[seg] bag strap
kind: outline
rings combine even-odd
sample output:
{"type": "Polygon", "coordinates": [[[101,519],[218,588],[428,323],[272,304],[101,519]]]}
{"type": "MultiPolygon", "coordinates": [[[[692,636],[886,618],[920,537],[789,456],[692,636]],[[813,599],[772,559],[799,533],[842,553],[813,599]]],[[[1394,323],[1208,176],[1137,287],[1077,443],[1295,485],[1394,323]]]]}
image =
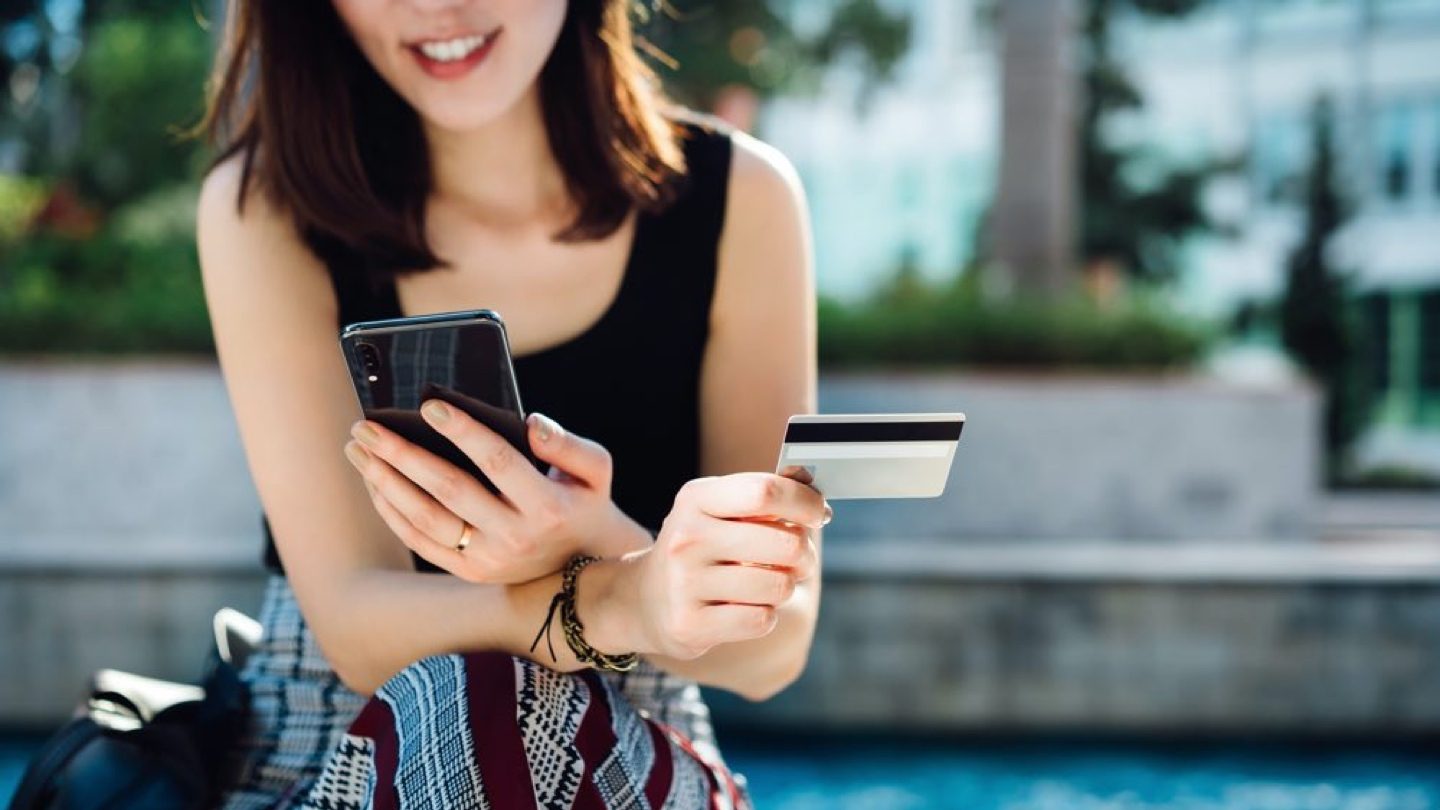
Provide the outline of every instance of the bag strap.
{"type": "Polygon", "coordinates": [[[103,734],[103,729],[88,717],[83,716],[68,723],[42,746],[30,761],[23,774],[9,806],[11,810],[39,810],[45,806],[47,794],[52,788],[53,778],[77,752],[103,734]]]}

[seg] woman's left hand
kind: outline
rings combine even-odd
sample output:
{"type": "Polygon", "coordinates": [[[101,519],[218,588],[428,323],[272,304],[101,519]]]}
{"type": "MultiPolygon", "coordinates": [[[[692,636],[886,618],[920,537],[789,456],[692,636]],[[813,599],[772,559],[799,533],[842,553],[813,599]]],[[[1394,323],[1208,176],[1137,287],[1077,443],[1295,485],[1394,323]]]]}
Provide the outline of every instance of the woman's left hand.
{"type": "Polygon", "coordinates": [[[600,444],[568,432],[542,414],[529,415],[526,434],[535,457],[552,465],[549,475],[540,472],[502,436],[460,410],[438,400],[429,400],[420,408],[425,421],[469,457],[500,491],[499,497],[462,469],[371,420],[359,420],[351,429],[356,440],[346,444],[344,452],[362,474],[377,511],[402,542],[423,559],[468,581],[494,583],[524,582],[558,570],[575,553],[614,556],[651,545],[650,534],[621,511],[611,500],[612,462],[609,452],[600,444]],[[463,551],[456,548],[467,523],[471,525],[469,544],[463,551]]]}

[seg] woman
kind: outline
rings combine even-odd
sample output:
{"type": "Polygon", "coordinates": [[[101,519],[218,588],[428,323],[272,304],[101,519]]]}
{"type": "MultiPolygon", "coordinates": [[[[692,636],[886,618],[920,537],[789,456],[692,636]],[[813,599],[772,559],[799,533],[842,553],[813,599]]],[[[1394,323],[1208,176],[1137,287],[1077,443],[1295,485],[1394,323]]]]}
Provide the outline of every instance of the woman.
{"type": "Polygon", "coordinates": [[[818,539],[830,509],[810,486],[768,472],[789,415],[815,408],[813,275],[803,195],[785,159],[753,139],[664,105],[632,44],[627,0],[341,0],[313,3],[233,0],[206,126],[222,147],[199,201],[198,243],[217,351],[265,518],[273,571],[261,618],[266,641],[244,667],[254,710],[224,802],[231,807],[382,805],[421,800],[438,806],[747,807],[750,798],[720,757],[697,682],[763,701],[802,672],[819,610],[818,539]],[[531,447],[553,472],[538,474],[493,432],[437,401],[423,412],[499,486],[498,498],[445,462],[359,415],[336,339],[338,325],[356,320],[485,307],[504,313],[525,404],[531,447]],[[546,624],[553,598],[564,591],[569,570],[580,641],[546,624]],[[629,672],[610,669],[633,652],[641,663],[629,672]]]}

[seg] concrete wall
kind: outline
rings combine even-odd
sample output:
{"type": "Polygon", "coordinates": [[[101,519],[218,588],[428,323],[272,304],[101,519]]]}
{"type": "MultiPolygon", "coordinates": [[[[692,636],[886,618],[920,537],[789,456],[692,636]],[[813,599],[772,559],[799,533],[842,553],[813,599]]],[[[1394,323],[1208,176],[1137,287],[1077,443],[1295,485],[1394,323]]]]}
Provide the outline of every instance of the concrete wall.
{"type": "Polygon", "coordinates": [[[829,535],[838,539],[934,538],[1018,542],[1158,541],[1247,543],[1302,540],[1312,536],[1319,502],[1319,405],[1313,390],[1303,386],[1243,387],[1192,377],[897,375],[829,375],[820,388],[822,413],[891,411],[964,411],[968,418],[945,495],[936,500],[839,502],[829,535]]]}
{"type": "Polygon", "coordinates": [[[24,362],[0,361],[0,541],[32,546],[95,546],[119,550],[139,544],[174,543],[213,547],[252,544],[259,525],[258,501],[247,470],[228,399],[215,364],[207,362],[163,361],[81,362],[24,362]]]}
{"type": "Polygon", "coordinates": [[[104,666],[180,680],[197,678],[210,642],[210,616],[224,605],[256,614],[261,594],[259,509],[223,385],[213,362],[0,362],[0,723],[52,724],[66,715],[82,695],[89,673],[104,666]]]}
{"type": "Polygon", "coordinates": [[[0,570],[0,725],[50,727],[62,720],[84,697],[89,675],[99,668],[112,668],[186,682],[198,680],[211,642],[211,617],[218,608],[228,605],[255,617],[260,605],[262,579],[251,562],[239,566],[159,566],[150,569],[74,568],[39,562],[20,563],[11,555],[0,570]]]}
{"type": "MultiPolygon", "coordinates": [[[[1385,546],[1372,536],[1361,548],[1306,541],[1315,507],[1315,399],[1307,390],[1252,391],[1198,381],[887,376],[827,378],[821,390],[824,411],[965,410],[970,417],[947,496],[927,502],[839,505],[825,546],[825,597],[811,665],[801,683],[762,707],[718,698],[717,710],[743,722],[930,727],[950,729],[1053,728],[1436,729],[1440,721],[1440,637],[1432,629],[1440,608],[1440,548],[1431,543],[1385,546]]],[[[207,646],[209,615],[223,604],[254,612],[260,596],[258,508],[217,369],[206,363],[4,364],[0,374],[0,723],[53,723],[70,712],[90,671],[106,665],[179,680],[195,677],[207,646]]]]}
{"type": "MultiPolygon", "coordinates": [[[[1012,377],[956,375],[827,375],[820,388],[822,412],[965,410],[969,418],[946,495],[936,500],[838,504],[831,536],[1034,540],[1216,540],[1265,541],[1308,537],[1317,507],[1318,403],[1312,391],[1304,387],[1242,388],[1194,378],[1012,377]]],[[[130,540],[238,548],[254,544],[259,508],[220,377],[212,363],[0,363],[0,538],[14,537],[30,545],[100,544],[120,548],[130,540]]]]}
{"type": "Polygon", "coordinates": [[[714,710],[734,724],[847,729],[905,728],[938,731],[1025,730],[1180,734],[1288,734],[1435,735],[1440,729],[1440,549],[1431,544],[1350,552],[1286,548],[1270,554],[1195,553],[1178,559],[1164,548],[1108,554],[1108,567],[1076,565],[1042,548],[1021,554],[963,554],[913,544],[874,548],[837,546],[826,551],[821,617],[806,672],[794,686],[762,705],[719,693],[711,699],[714,710]]]}

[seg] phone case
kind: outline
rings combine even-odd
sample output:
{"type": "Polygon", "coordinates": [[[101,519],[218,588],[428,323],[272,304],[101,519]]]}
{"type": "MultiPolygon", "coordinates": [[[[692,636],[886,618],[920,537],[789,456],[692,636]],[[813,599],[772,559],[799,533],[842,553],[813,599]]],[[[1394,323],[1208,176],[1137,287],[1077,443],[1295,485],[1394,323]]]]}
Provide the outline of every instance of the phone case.
{"type": "Polygon", "coordinates": [[[364,416],[465,470],[494,493],[498,490],[471,460],[448,439],[430,427],[418,411],[422,403],[431,398],[442,399],[500,434],[542,472],[549,468],[530,451],[522,404],[502,320],[490,310],[468,310],[348,324],[341,332],[340,343],[364,416]]]}

